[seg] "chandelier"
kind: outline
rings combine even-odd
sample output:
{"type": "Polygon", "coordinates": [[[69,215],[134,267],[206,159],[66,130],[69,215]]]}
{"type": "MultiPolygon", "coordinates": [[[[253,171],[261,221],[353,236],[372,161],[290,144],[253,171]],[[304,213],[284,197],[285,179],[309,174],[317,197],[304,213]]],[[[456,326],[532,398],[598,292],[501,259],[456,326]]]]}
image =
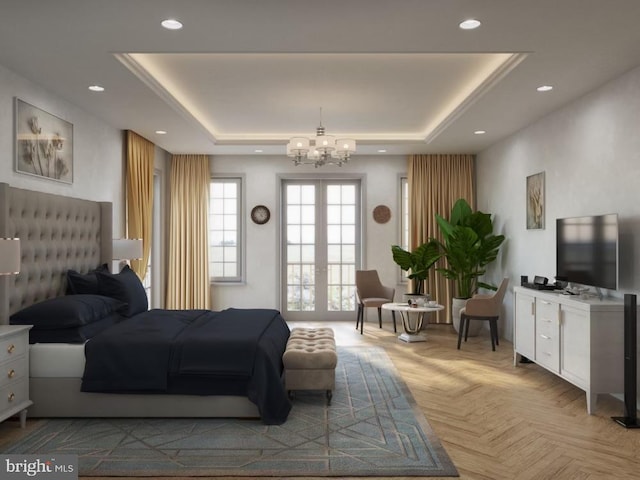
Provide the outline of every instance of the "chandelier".
{"type": "Polygon", "coordinates": [[[314,138],[300,137],[292,137],[287,145],[287,156],[292,157],[295,165],[306,164],[314,165],[316,168],[325,165],[336,165],[341,166],[349,160],[351,154],[356,152],[356,143],[355,139],[343,138],[336,139],[334,136],[325,134],[325,129],[322,123],[322,108],[320,108],[320,123],[316,130],[316,134],[314,138]]]}

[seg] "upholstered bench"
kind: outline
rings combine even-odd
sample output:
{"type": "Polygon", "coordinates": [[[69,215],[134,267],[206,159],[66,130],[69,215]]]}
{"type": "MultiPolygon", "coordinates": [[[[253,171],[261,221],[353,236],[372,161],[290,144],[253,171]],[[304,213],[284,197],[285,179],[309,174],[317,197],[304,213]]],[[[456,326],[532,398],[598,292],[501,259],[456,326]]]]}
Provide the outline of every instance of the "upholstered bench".
{"type": "Polygon", "coordinates": [[[285,372],[285,387],[292,398],[294,390],[326,390],[327,404],[331,404],[332,392],[335,387],[335,370],[337,363],[337,355],[333,330],[329,328],[293,328],[283,356],[283,361],[285,372]]]}

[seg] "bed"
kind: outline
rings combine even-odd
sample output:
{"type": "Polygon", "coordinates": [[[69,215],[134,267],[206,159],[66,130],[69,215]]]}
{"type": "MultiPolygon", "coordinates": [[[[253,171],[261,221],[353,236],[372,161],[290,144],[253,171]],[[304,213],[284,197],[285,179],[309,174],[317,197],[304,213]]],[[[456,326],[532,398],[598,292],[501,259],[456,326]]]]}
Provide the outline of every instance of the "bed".
{"type": "MultiPolygon", "coordinates": [[[[148,332],[144,323],[158,325],[159,316],[173,315],[171,311],[154,310],[129,316],[122,322],[115,322],[84,343],[40,342],[30,345],[30,396],[34,404],[28,411],[31,417],[261,417],[265,423],[283,423],[290,406],[282,381],[270,371],[270,383],[277,391],[271,395],[275,404],[282,403],[280,412],[274,416],[255,403],[257,394],[250,394],[238,383],[241,372],[226,373],[227,390],[206,391],[207,386],[225,376],[225,372],[205,371],[194,355],[183,357],[167,367],[171,373],[169,389],[163,390],[156,385],[141,391],[120,386],[111,393],[100,392],[101,386],[83,385],[83,377],[89,377],[87,360],[90,348],[103,352],[111,348],[100,343],[98,339],[136,337],[124,327],[130,327],[139,332],[148,332]],[[181,380],[174,376],[177,370],[187,374],[181,380]]],[[[67,271],[88,272],[103,264],[111,262],[112,224],[111,203],[84,200],[16,188],[0,182],[0,236],[20,238],[22,258],[20,275],[0,277],[0,319],[5,324],[11,315],[49,299],[61,298],[67,291],[67,271]]],[[[271,321],[278,332],[267,348],[277,353],[281,375],[281,357],[285,347],[288,328],[280,315],[266,310],[246,311],[233,309],[227,312],[192,311],[197,318],[191,320],[177,319],[178,325],[168,335],[180,336],[180,342],[187,338],[196,343],[167,346],[163,354],[175,358],[177,350],[188,352],[222,351],[220,345],[213,347],[201,340],[206,337],[213,338],[222,330],[219,322],[231,326],[242,317],[254,315],[272,314],[279,318],[271,321]],[[215,325],[208,330],[204,326],[204,317],[210,317],[215,325]],[[181,329],[186,322],[191,327],[181,329]]],[[[105,368],[122,368],[125,363],[105,368]]],[[[262,355],[260,347],[254,357],[262,355]]],[[[258,360],[256,366],[266,362],[258,360]]],[[[232,336],[239,337],[237,330],[232,336]]]]}

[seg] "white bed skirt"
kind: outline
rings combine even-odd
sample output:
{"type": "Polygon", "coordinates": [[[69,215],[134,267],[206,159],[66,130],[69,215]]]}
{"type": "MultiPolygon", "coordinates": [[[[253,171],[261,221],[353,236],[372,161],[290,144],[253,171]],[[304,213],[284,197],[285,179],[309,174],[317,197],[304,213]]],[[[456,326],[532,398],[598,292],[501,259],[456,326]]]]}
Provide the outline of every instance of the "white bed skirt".
{"type": "Polygon", "coordinates": [[[85,362],[84,351],[84,344],[41,343],[30,345],[30,398],[34,403],[28,410],[28,417],[137,417],[142,418],[191,417],[260,418],[257,406],[244,396],[215,395],[128,394],[81,392],[81,385],[85,362]]]}
{"type": "Polygon", "coordinates": [[[234,418],[260,418],[257,407],[247,397],[215,395],[208,396],[155,394],[117,394],[80,392],[81,378],[43,378],[31,377],[30,382],[30,398],[34,403],[28,410],[28,416],[33,418],[50,417],[139,417],[143,418],[164,417],[195,417],[210,418],[215,417],[234,418]]]}

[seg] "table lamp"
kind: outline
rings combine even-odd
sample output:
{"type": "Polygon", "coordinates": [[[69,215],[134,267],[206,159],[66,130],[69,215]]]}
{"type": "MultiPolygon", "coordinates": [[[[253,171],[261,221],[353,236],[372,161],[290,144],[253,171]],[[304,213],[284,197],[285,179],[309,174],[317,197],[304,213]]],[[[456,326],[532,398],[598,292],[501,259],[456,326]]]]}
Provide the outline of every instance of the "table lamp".
{"type": "Polygon", "coordinates": [[[143,255],[142,239],[128,239],[113,239],[112,246],[112,256],[113,260],[119,261],[118,267],[119,270],[127,264],[129,260],[136,259],[141,259],[143,255]]]}
{"type": "MultiPolygon", "coordinates": [[[[0,276],[4,276],[13,275],[19,273],[21,257],[20,250],[20,240],[17,238],[0,238],[0,276]]],[[[8,315],[9,311],[8,300],[8,293],[7,296],[0,299],[0,324],[8,323],[8,315]]],[[[4,287],[3,290],[6,294],[8,290],[4,287]]],[[[0,281],[5,282],[8,280],[0,280],[0,281]]]]}

